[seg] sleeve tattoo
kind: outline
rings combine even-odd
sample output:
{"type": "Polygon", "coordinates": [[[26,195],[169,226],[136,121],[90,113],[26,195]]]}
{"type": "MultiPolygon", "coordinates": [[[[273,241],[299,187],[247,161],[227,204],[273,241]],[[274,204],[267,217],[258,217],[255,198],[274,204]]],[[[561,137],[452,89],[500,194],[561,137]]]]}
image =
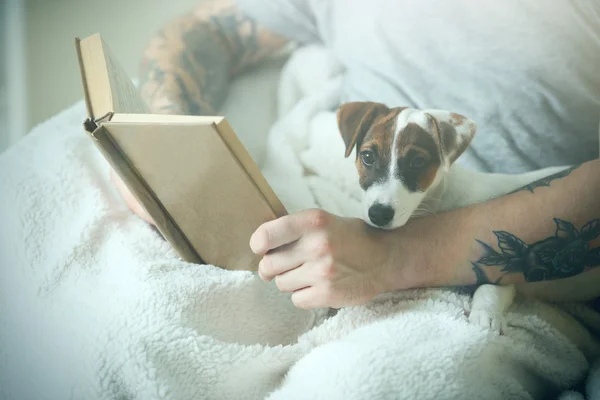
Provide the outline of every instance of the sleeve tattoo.
{"type": "Polygon", "coordinates": [[[154,113],[201,115],[211,115],[222,103],[226,96],[230,78],[261,61],[284,45],[286,40],[260,26],[234,6],[232,0],[212,0],[204,3],[191,13],[173,21],[162,29],[150,42],[145,50],[140,73],[140,88],[142,96],[154,113]]]}
{"type": "MultiPolygon", "coordinates": [[[[581,273],[588,269],[600,266],[600,244],[597,240],[600,236],[600,219],[591,219],[581,226],[577,227],[573,223],[557,218],[553,218],[555,229],[552,235],[533,243],[526,243],[514,234],[504,231],[493,231],[496,241],[497,251],[491,244],[476,240],[483,250],[483,255],[471,264],[478,284],[492,283],[485,272],[487,268],[499,268],[503,274],[521,273],[527,283],[546,280],[567,278],[581,273]]],[[[516,191],[527,190],[533,193],[536,188],[543,187],[549,187],[551,182],[557,179],[564,178],[578,167],[573,167],[527,185],[516,191]]],[[[500,283],[501,277],[494,283],[500,283]]]]}

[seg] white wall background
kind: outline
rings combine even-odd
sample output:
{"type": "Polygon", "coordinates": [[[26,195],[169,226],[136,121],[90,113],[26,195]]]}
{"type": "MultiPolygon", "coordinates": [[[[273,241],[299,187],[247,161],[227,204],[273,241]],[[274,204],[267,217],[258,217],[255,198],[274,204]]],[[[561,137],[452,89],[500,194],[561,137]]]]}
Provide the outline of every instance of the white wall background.
{"type": "Polygon", "coordinates": [[[0,152],[37,124],[82,98],[82,91],[74,43],[75,36],[83,37],[96,32],[101,33],[103,37],[130,76],[136,77],[142,50],[150,37],[165,22],[191,9],[203,0],[4,0],[0,0],[0,59],[2,63],[0,70],[0,152]]]}
{"type": "Polygon", "coordinates": [[[0,0],[0,48],[1,65],[0,70],[0,151],[16,141],[25,133],[27,117],[26,90],[25,39],[25,20],[24,3],[20,0],[0,0]]]}

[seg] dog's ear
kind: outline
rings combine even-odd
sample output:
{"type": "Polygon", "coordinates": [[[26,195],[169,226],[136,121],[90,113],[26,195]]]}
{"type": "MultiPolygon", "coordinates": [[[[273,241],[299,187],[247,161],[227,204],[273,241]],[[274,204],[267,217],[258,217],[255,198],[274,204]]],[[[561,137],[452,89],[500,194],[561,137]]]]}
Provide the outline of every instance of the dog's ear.
{"type": "Polygon", "coordinates": [[[387,114],[390,110],[388,107],[381,103],[369,102],[349,102],[344,104],[338,109],[337,116],[338,127],[346,147],[345,158],[350,155],[354,146],[359,147],[370,127],[379,116],[387,114]]]}
{"type": "Polygon", "coordinates": [[[431,117],[434,134],[439,143],[443,159],[446,160],[448,166],[452,165],[456,160],[469,146],[477,130],[477,126],[474,121],[460,114],[442,110],[425,110],[424,112],[431,117]]]}

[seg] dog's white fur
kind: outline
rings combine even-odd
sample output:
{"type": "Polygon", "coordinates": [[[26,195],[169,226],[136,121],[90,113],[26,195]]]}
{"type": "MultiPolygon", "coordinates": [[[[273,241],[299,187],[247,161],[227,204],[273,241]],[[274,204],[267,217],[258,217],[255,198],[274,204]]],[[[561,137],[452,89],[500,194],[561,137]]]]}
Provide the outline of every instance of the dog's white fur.
{"type": "MultiPolygon", "coordinates": [[[[552,167],[521,174],[481,173],[452,164],[448,160],[452,154],[446,154],[432,183],[426,191],[410,192],[400,179],[393,174],[397,158],[396,151],[391,151],[392,157],[389,167],[390,171],[386,180],[371,186],[365,191],[363,203],[363,220],[372,225],[368,215],[369,209],[373,204],[378,203],[391,206],[395,211],[393,220],[385,229],[391,229],[401,227],[422,208],[434,213],[458,208],[486,201],[518,189],[532,182],[565,169],[570,166],[552,167]]],[[[592,279],[589,272],[585,279],[580,276],[561,280],[502,286],[486,284],[479,286],[474,293],[469,317],[470,321],[495,331],[500,332],[505,324],[504,315],[518,294],[547,301],[588,301],[600,296],[600,288],[596,279],[592,279]]],[[[449,122],[453,114],[442,110],[419,110],[408,108],[400,112],[397,118],[392,147],[396,149],[396,143],[401,132],[410,122],[415,123],[427,131],[432,128],[427,119],[429,115],[440,121],[449,122]]],[[[459,123],[453,120],[453,125],[457,131],[457,140],[469,136],[467,132],[472,131],[471,137],[477,127],[473,121],[466,119],[459,123]]],[[[600,269],[593,275],[600,279],[600,269]]]]}
{"type": "MultiPolygon", "coordinates": [[[[416,209],[423,201],[425,193],[421,192],[410,192],[400,180],[394,178],[394,170],[397,163],[397,154],[392,150],[388,176],[386,180],[374,184],[366,190],[364,200],[364,220],[370,225],[375,226],[371,221],[369,217],[369,209],[373,204],[377,203],[391,206],[394,210],[394,218],[388,226],[390,229],[402,226],[410,219],[416,209]]],[[[392,145],[392,149],[396,148],[397,141],[400,133],[408,124],[412,122],[417,124],[424,129],[428,129],[427,123],[423,112],[411,108],[407,108],[398,115],[392,145]]],[[[433,184],[438,184],[439,180],[437,176],[433,184]]]]}

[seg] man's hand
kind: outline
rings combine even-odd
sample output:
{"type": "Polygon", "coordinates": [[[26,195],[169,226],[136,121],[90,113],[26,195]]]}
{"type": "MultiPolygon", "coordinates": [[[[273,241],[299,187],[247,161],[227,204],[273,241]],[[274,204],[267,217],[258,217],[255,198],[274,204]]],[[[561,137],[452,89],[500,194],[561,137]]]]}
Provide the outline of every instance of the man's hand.
{"type": "Polygon", "coordinates": [[[286,216],[264,224],[256,230],[250,240],[250,246],[254,252],[264,256],[259,265],[259,275],[263,280],[270,281],[274,279],[277,286],[282,292],[293,292],[292,300],[297,307],[304,309],[327,307],[336,308],[364,303],[378,295],[392,289],[390,283],[389,240],[384,236],[383,232],[367,226],[362,220],[341,218],[320,210],[308,210],[286,216]]]}
{"type": "Polygon", "coordinates": [[[369,227],[361,220],[340,218],[319,210],[311,210],[293,214],[262,224],[251,237],[250,246],[254,252],[264,256],[259,266],[259,275],[266,280],[275,279],[277,287],[284,292],[293,292],[292,301],[301,308],[339,307],[362,304],[382,293],[413,288],[461,286],[490,283],[520,284],[567,278],[584,273],[588,278],[586,293],[600,296],[600,282],[595,282],[592,271],[600,266],[600,206],[598,202],[600,159],[530,184],[524,189],[490,201],[409,221],[407,225],[392,231],[384,231],[369,227]]]}

